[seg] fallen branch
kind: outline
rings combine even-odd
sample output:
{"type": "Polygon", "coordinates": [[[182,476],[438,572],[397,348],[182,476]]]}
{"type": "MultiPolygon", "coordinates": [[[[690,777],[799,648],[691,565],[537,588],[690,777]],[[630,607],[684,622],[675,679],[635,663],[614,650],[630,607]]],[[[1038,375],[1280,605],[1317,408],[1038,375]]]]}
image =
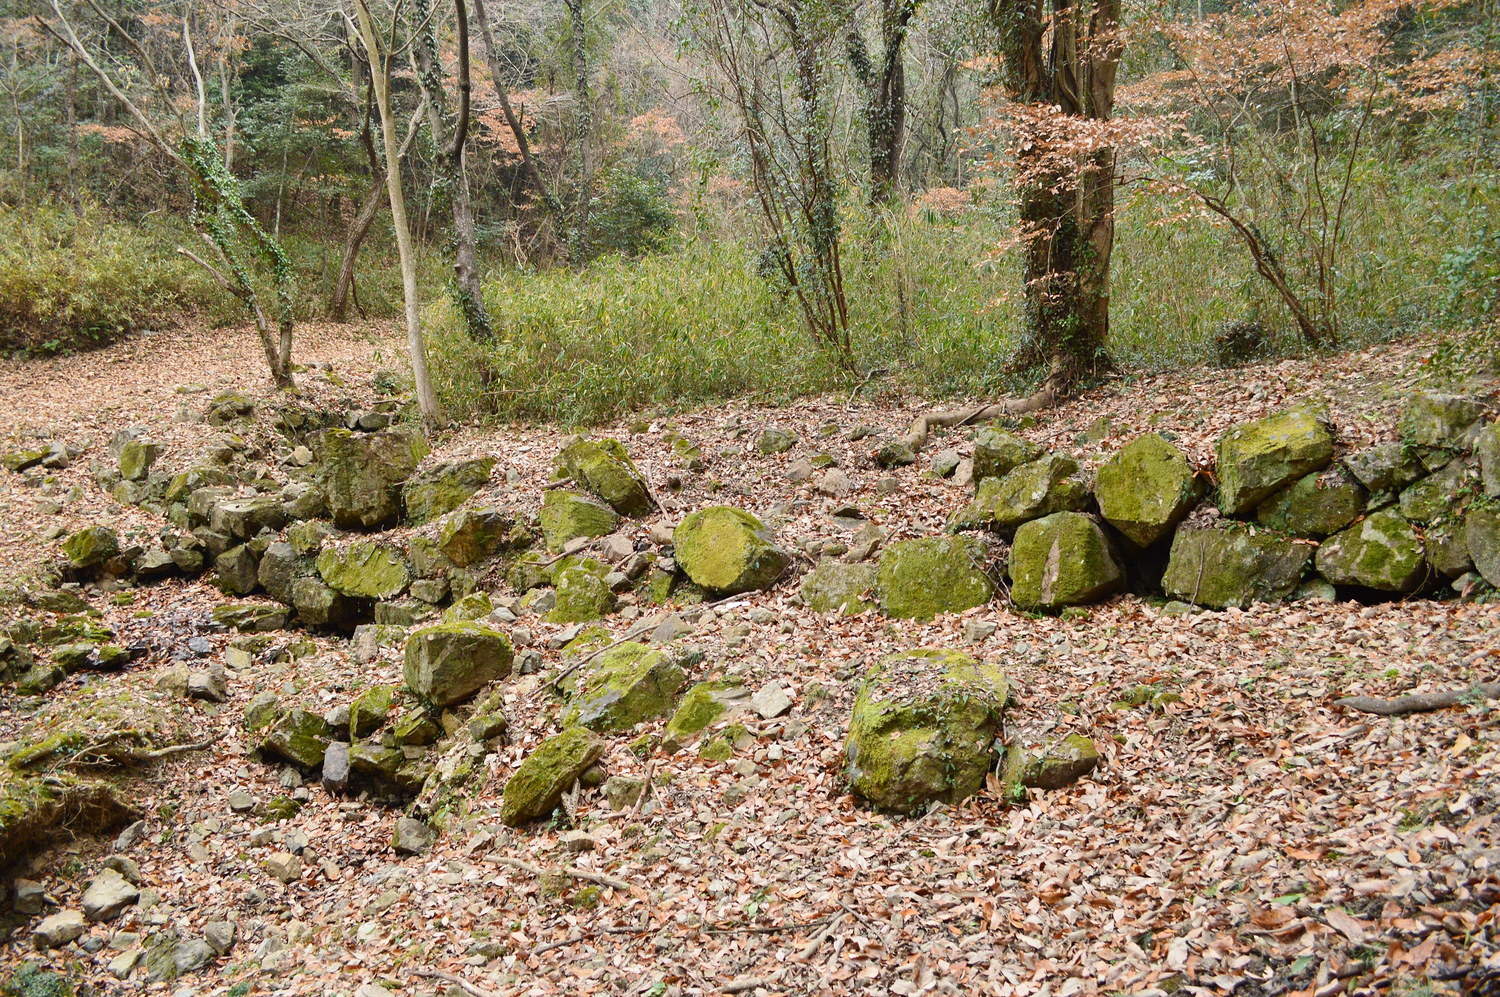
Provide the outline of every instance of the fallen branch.
{"type": "Polygon", "coordinates": [[[423,978],[438,979],[455,985],[474,997],[501,997],[497,993],[477,986],[456,975],[433,969],[412,969],[410,975],[423,978]]]}
{"type": "Polygon", "coordinates": [[[644,772],[642,789],[635,803],[629,812],[626,820],[633,820],[641,810],[648,796],[652,791],[652,778],[654,763],[654,757],[648,756],[644,772]]]}
{"type": "Polygon", "coordinates": [[[942,411],[919,416],[913,423],[908,433],[902,440],[913,452],[920,450],[926,443],[930,432],[936,428],[951,428],[1005,416],[1026,414],[1050,407],[1061,400],[1061,395],[1049,383],[1045,383],[1039,390],[1026,397],[1008,399],[967,410],[942,411]]]}
{"type": "Polygon", "coordinates": [[[765,977],[744,977],[729,982],[720,987],[720,992],[728,994],[735,994],[747,992],[763,987],[769,987],[775,985],[781,978],[783,972],[778,972],[765,977]]]}
{"type": "Polygon", "coordinates": [[[1489,682],[1463,689],[1411,695],[1390,699],[1363,696],[1347,697],[1337,700],[1334,705],[1361,712],[1385,716],[1399,716],[1414,713],[1435,711],[1459,705],[1477,695],[1489,699],[1500,699],[1500,682],[1489,682]]]}
{"type": "Polygon", "coordinates": [[[513,867],[539,877],[549,873],[559,874],[596,883],[627,892],[631,891],[631,884],[618,878],[572,866],[563,866],[553,870],[544,869],[514,858],[502,857],[496,859],[499,863],[513,867]]]}
{"type": "Polygon", "coordinates": [[[810,959],[820,946],[832,936],[840,925],[845,921],[848,915],[840,914],[829,922],[819,934],[815,937],[802,949],[798,952],[796,958],[803,961],[810,959]]]}
{"type": "Polygon", "coordinates": [[[828,924],[829,920],[825,918],[806,923],[800,922],[769,925],[746,925],[722,927],[710,927],[703,929],[705,934],[769,934],[803,929],[822,926],[828,924]]]}
{"type": "Polygon", "coordinates": [[[567,487],[573,484],[574,480],[572,477],[567,477],[544,484],[542,488],[543,492],[567,487]]]}

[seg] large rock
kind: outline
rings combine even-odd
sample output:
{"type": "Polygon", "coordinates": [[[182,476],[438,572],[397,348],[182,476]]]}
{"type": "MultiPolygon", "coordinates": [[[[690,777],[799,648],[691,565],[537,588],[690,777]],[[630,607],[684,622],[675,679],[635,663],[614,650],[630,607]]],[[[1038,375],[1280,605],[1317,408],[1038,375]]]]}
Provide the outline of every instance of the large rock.
{"type": "Polygon", "coordinates": [[[391,686],[375,685],[356,696],[349,706],[349,729],[352,738],[363,738],[373,733],[385,723],[392,705],[394,690],[391,686]]]}
{"type": "Polygon", "coordinates": [[[319,575],[328,586],[346,596],[370,599],[390,599],[405,591],[411,580],[408,565],[396,550],[374,541],[356,541],[344,547],[328,547],[321,551],[316,560],[319,575]]]}
{"type": "Polygon", "coordinates": [[[112,920],[119,916],[126,908],[138,902],[140,895],[140,889],[113,868],[104,868],[91,882],[81,898],[81,905],[86,919],[95,922],[112,920]]]}
{"type": "Polygon", "coordinates": [[[1341,461],[1359,483],[1372,493],[1377,493],[1403,489],[1421,477],[1425,472],[1421,463],[1398,442],[1387,442],[1344,456],[1341,461]]]}
{"type": "Polygon", "coordinates": [[[1332,458],[1333,440],[1327,424],[1319,414],[1303,410],[1292,410],[1233,427],[1219,440],[1217,448],[1217,470],[1219,481],[1219,508],[1227,514],[1237,515],[1247,512],[1274,493],[1298,478],[1327,465],[1332,458]]]}
{"type": "Polygon", "coordinates": [[[504,678],[510,674],[513,660],[513,651],[509,640],[503,632],[476,622],[462,621],[436,625],[415,631],[406,642],[403,674],[407,686],[414,694],[439,708],[465,700],[489,682],[504,678]]]}
{"type": "Polygon", "coordinates": [[[1402,407],[1397,426],[1404,441],[1415,445],[1448,450],[1466,450],[1474,443],[1484,411],[1483,403],[1475,399],[1456,395],[1430,392],[1417,392],[1408,396],[1402,407]]]}
{"type": "Polygon", "coordinates": [[[946,536],[915,539],[890,544],[882,552],[878,562],[875,589],[876,598],[883,612],[894,617],[928,620],[940,613],[958,612],[987,603],[994,594],[994,583],[984,570],[987,553],[985,545],[978,539],[946,536]]]}
{"type": "Polygon", "coordinates": [[[564,489],[555,489],[544,494],[540,517],[543,533],[548,549],[555,553],[560,552],[569,540],[581,537],[588,538],[607,535],[614,532],[619,524],[619,516],[610,506],[591,497],[564,489]]]}
{"type": "Polygon", "coordinates": [[[872,606],[873,602],[869,596],[875,584],[877,570],[874,564],[851,564],[825,560],[804,577],[800,591],[804,604],[816,613],[836,612],[846,615],[856,614],[872,606]]]}
{"type": "Polygon", "coordinates": [[[1297,590],[1313,548],[1278,535],[1263,532],[1253,535],[1247,528],[1204,528],[1184,526],[1177,531],[1172,544],[1167,569],[1162,581],[1162,588],[1169,597],[1221,609],[1231,606],[1244,609],[1255,602],[1281,602],[1297,590]]]}
{"type": "Polygon", "coordinates": [[[596,731],[629,730],[638,724],[669,712],[674,698],[687,679],[683,670],[664,653],[634,641],[627,641],[601,655],[574,680],[570,707],[564,719],[564,726],[580,725],[596,731]]]}
{"type": "Polygon", "coordinates": [[[401,514],[403,502],[401,488],[430,449],[421,434],[405,430],[394,430],[369,434],[355,434],[343,429],[328,429],[309,438],[317,461],[317,477],[335,526],[346,529],[367,529],[393,522],[401,514]]]}
{"type": "Polygon", "coordinates": [[[444,463],[415,474],[404,483],[402,490],[407,519],[414,525],[422,525],[454,510],[488,483],[495,464],[495,459],[486,457],[444,463]]]}
{"type": "Polygon", "coordinates": [[[617,600],[612,590],[599,574],[582,566],[567,567],[555,575],[555,604],[545,617],[549,622],[564,623],[580,623],[600,619],[612,612],[617,600]]]}
{"type": "Polygon", "coordinates": [[[1427,567],[1423,543],[1409,523],[1392,507],[1370,515],[1354,526],[1327,539],[1318,550],[1316,561],[1318,572],[1335,585],[1357,586],[1388,592],[1407,592],[1415,590],[1426,576],[1427,567]]]}
{"type": "Polygon", "coordinates": [[[1402,516],[1412,523],[1431,523],[1446,518],[1454,511],[1456,502],[1465,487],[1468,470],[1468,463],[1459,457],[1450,461],[1429,476],[1413,483],[1400,493],[1399,504],[1402,516]]]}
{"type": "Polygon", "coordinates": [[[298,555],[292,544],[285,542],[276,542],[267,546],[258,566],[257,578],[260,585],[273,599],[286,605],[293,605],[293,588],[298,579],[317,576],[318,572],[315,559],[298,555]]]}
{"type": "Polygon", "coordinates": [[[454,565],[465,567],[484,561],[505,545],[515,522],[511,512],[492,506],[466,510],[453,514],[444,524],[438,536],[439,547],[454,565]]]}
{"type": "Polygon", "coordinates": [[[509,826],[518,826],[551,813],[560,803],[564,792],[568,791],[584,772],[603,756],[607,742],[585,727],[572,727],[543,741],[521,764],[505,786],[500,814],[501,822],[509,826]]]}
{"type": "Polygon", "coordinates": [[[1477,571],[1491,586],[1500,587],[1500,514],[1491,508],[1471,506],[1465,515],[1464,532],[1465,540],[1469,555],[1477,571]]]}
{"type": "Polygon", "coordinates": [[[693,582],[711,593],[726,595],[766,589],[778,579],[790,563],[790,554],[774,543],[770,532],[753,514],[734,507],[716,506],[696,511],[685,517],[673,533],[676,561],[693,582]]]}
{"type": "Polygon", "coordinates": [[[243,540],[252,539],[264,529],[279,531],[286,524],[286,513],[279,498],[269,495],[258,495],[245,498],[223,500],[213,506],[210,518],[210,526],[215,530],[243,540]]]}
{"type": "Polygon", "coordinates": [[[325,752],[334,733],[325,720],[316,714],[300,709],[287,710],[278,718],[261,745],[262,752],[282,759],[306,770],[321,770],[325,752]]]}
{"type": "Polygon", "coordinates": [[[1139,547],[1149,547],[1170,534],[1202,496],[1199,479],[1184,453],[1156,433],[1148,433],[1129,443],[1098,468],[1095,495],[1103,518],[1139,547]]]}
{"type": "Polygon", "coordinates": [[[1016,605],[1029,609],[1051,610],[1093,602],[1119,590],[1126,578],[1103,531],[1090,516],[1064,511],[1026,523],[1017,530],[1010,554],[1011,596],[1016,605]]]}
{"type": "Polygon", "coordinates": [[[661,743],[670,751],[679,750],[694,736],[721,719],[743,710],[749,705],[750,693],[739,679],[721,679],[699,682],[689,689],[666,726],[661,743]]]}
{"type": "MultiPolygon", "coordinates": [[[[172,477],[163,498],[169,505],[187,501],[194,493],[207,488],[234,488],[238,483],[237,478],[225,468],[212,465],[199,465],[181,472],[172,477]]],[[[196,514],[205,523],[213,503],[209,502],[206,507],[196,514]]],[[[215,502],[228,493],[221,492],[214,497],[215,502]]]]}
{"type": "Polygon", "coordinates": [[[1484,494],[1489,497],[1500,497],[1500,422],[1492,422],[1479,433],[1475,446],[1475,453],[1481,467],[1481,487],[1484,494]]]}
{"type": "Polygon", "coordinates": [[[955,515],[948,526],[952,530],[986,529],[1007,532],[1031,520],[1062,511],[1075,511],[1084,508],[1089,500],[1087,486],[1075,476],[1080,468],[1074,460],[1060,455],[1050,454],[1035,461],[1019,466],[1002,478],[988,478],[981,482],[972,501],[955,515]]]}
{"type": "Polygon", "coordinates": [[[569,442],[557,456],[556,465],[558,477],[572,477],[576,486],[596,495],[621,515],[638,516],[649,512],[653,504],[645,480],[629,457],[623,445],[611,438],[596,440],[580,437],[569,442]]]}
{"type": "Polygon", "coordinates": [[[934,800],[956,805],[982,788],[992,762],[991,744],[999,729],[1008,693],[1008,681],[997,666],[978,662],[958,652],[920,648],[886,658],[863,684],[853,708],[846,745],[848,769],[854,791],[880,808],[912,814],[934,800]]]}
{"type": "Polygon", "coordinates": [[[1297,536],[1322,537],[1338,532],[1354,521],[1365,509],[1368,496],[1364,487],[1344,468],[1336,466],[1324,471],[1307,475],[1270,496],[1257,507],[1256,520],[1268,528],[1297,536]]]}
{"type": "Polygon", "coordinates": [[[258,583],[259,559],[252,544],[241,544],[224,551],[215,558],[215,564],[218,587],[227,594],[239,596],[247,595],[254,591],[258,583]]]}
{"type": "Polygon", "coordinates": [[[298,577],[293,583],[291,604],[296,611],[297,618],[306,626],[326,626],[344,629],[352,628],[368,609],[368,601],[344,595],[326,584],[318,576],[298,577]]]}
{"type": "Polygon", "coordinates": [[[119,536],[111,527],[99,525],[85,527],[72,534],[62,545],[63,551],[74,568],[82,570],[96,570],[120,553],[119,536]]]}
{"type": "Polygon", "coordinates": [[[127,481],[137,482],[146,480],[151,468],[162,452],[163,446],[159,443],[133,439],[124,444],[119,454],[118,466],[121,477],[127,481]]]}
{"type": "Polygon", "coordinates": [[[988,478],[1003,478],[1016,468],[1039,459],[1043,454],[1043,449],[1002,429],[996,428],[986,428],[978,431],[974,438],[972,464],[972,480],[977,484],[988,478]]]}

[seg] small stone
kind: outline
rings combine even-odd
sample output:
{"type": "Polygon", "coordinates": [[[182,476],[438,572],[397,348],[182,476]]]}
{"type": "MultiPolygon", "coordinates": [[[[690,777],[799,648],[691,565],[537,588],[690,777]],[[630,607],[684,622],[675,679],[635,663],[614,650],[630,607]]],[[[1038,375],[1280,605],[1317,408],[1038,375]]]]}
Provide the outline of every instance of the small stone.
{"type": "Polygon", "coordinates": [[[207,922],[204,929],[204,939],[217,956],[225,956],[232,948],[236,939],[237,931],[234,922],[220,920],[207,922]]]}
{"type": "Polygon", "coordinates": [[[14,880],[13,889],[12,909],[18,914],[33,915],[40,914],[44,908],[46,901],[46,896],[44,888],[40,883],[22,878],[14,880]]]}
{"type": "Polygon", "coordinates": [[[117,837],[114,843],[114,849],[119,853],[130,849],[145,836],[145,824],[144,820],[138,820],[127,826],[117,837]]]}
{"type": "Polygon", "coordinates": [[[108,921],[118,917],[125,908],[137,902],[141,891],[115,869],[105,869],[92,881],[83,895],[81,903],[85,917],[91,921],[108,921]]]}
{"type": "Polygon", "coordinates": [[[618,811],[634,807],[640,797],[645,785],[642,779],[616,775],[608,777],[603,786],[603,791],[611,809],[618,811]]]}
{"type": "Polygon", "coordinates": [[[931,463],[931,468],[940,478],[949,478],[954,475],[962,459],[956,450],[945,450],[933,456],[931,463]]]}
{"type": "Polygon", "coordinates": [[[175,966],[178,974],[192,973],[207,967],[215,957],[214,949],[205,940],[194,939],[178,944],[173,954],[175,966]]]}
{"type": "Polygon", "coordinates": [[[971,621],[965,625],[962,641],[966,644],[977,644],[993,635],[997,629],[997,624],[990,621],[971,621]]]}
{"type": "Polygon", "coordinates": [[[768,721],[787,713],[792,707],[793,701],[779,684],[770,683],[751,696],[748,702],[749,708],[768,721]]]}
{"type": "Polygon", "coordinates": [[[253,811],[256,802],[254,798],[242,790],[235,790],[229,795],[228,804],[233,813],[247,813],[253,811]]]}
{"type": "Polygon", "coordinates": [[[217,703],[222,703],[228,698],[227,681],[224,665],[220,662],[213,662],[207,671],[190,673],[188,681],[187,692],[188,698],[217,703]]]}
{"type": "Polygon", "coordinates": [[[286,884],[290,884],[300,880],[302,873],[302,862],[297,856],[286,852],[280,852],[274,854],[267,859],[266,864],[267,871],[275,878],[286,884]]]}
{"type": "Polygon", "coordinates": [[[350,745],[341,741],[332,741],[324,754],[321,778],[324,788],[331,793],[342,793],[347,790],[350,776],[350,745]]]}
{"type": "Polygon", "coordinates": [[[36,928],[33,936],[36,946],[42,949],[57,948],[76,940],[83,935],[87,927],[84,915],[81,911],[71,909],[62,911],[43,920],[36,928]]]}
{"type": "Polygon", "coordinates": [[[392,840],[393,850],[398,854],[408,854],[415,855],[423,853],[432,845],[436,838],[436,832],[423,822],[409,817],[402,817],[397,821],[392,840]]]}
{"type": "Polygon", "coordinates": [[[900,489],[900,480],[893,477],[885,477],[878,480],[876,484],[876,489],[877,493],[883,496],[888,496],[897,493],[900,489]]]}
{"type": "Polygon", "coordinates": [[[122,980],[126,979],[139,963],[144,954],[139,948],[130,948],[113,958],[108,964],[108,971],[116,978],[122,980]]]}
{"type": "Polygon", "coordinates": [[[793,483],[800,483],[806,481],[812,476],[813,470],[811,462],[805,458],[801,458],[788,465],[784,473],[787,480],[793,483]]]}
{"type": "Polygon", "coordinates": [[[573,830],[564,834],[561,839],[562,846],[569,853],[576,854],[593,850],[595,846],[595,838],[587,832],[580,830],[573,830]]]}

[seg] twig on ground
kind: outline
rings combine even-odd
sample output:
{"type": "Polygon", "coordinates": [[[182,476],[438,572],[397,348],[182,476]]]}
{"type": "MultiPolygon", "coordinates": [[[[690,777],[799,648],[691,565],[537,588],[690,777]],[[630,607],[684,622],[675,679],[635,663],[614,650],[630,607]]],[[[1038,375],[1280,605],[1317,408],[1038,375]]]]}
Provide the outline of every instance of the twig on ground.
{"type": "Polygon", "coordinates": [[[573,477],[566,477],[561,479],[547,483],[542,486],[542,491],[548,491],[568,487],[574,483],[573,477]]]}
{"type": "Polygon", "coordinates": [[[410,975],[423,978],[438,979],[455,985],[474,997],[501,997],[496,992],[487,990],[471,983],[456,975],[433,969],[412,969],[410,975]]]}
{"type": "Polygon", "coordinates": [[[654,765],[654,757],[648,757],[644,772],[643,783],[641,792],[628,814],[627,820],[633,820],[642,808],[648,795],[652,792],[652,777],[654,765]]]}
{"type": "Polygon", "coordinates": [[[805,947],[798,952],[796,958],[803,961],[812,957],[819,947],[833,935],[839,926],[846,918],[847,914],[839,914],[828,923],[819,934],[812,939],[805,947]]]}
{"type": "Polygon", "coordinates": [[[747,992],[763,987],[768,987],[778,983],[783,974],[782,970],[768,976],[762,977],[743,977],[729,982],[720,987],[720,992],[728,994],[735,994],[747,992]]]}
{"type": "Polygon", "coordinates": [[[829,919],[825,918],[805,923],[789,923],[769,925],[746,925],[723,927],[710,927],[702,929],[705,934],[769,934],[822,926],[829,923],[829,919]]]}
{"type": "Polygon", "coordinates": [[[606,874],[571,866],[562,866],[555,869],[546,869],[509,857],[500,857],[495,860],[501,864],[516,868],[538,877],[548,873],[555,873],[596,883],[627,892],[631,890],[631,884],[618,878],[606,874]]]}
{"type": "Polygon", "coordinates": [[[1500,699],[1500,682],[1479,683],[1469,688],[1439,692],[1416,694],[1390,699],[1363,696],[1347,697],[1337,700],[1334,705],[1361,712],[1385,716],[1398,716],[1413,713],[1434,711],[1459,705],[1477,694],[1488,699],[1500,699]]]}

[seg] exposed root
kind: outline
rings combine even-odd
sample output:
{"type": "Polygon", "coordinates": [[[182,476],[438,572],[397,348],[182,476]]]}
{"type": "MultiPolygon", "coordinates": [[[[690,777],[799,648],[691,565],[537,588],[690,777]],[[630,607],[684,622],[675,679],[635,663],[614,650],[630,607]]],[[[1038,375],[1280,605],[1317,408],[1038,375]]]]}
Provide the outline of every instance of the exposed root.
{"type": "Polygon", "coordinates": [[[1439,692],[1409,695],[1392,699],[1358,696],[1339,699],[1334,705],[1361,712],[1384,716],[1399,716],[1413,713],[1434,711],[1459,705],[1477,696],[1489,699],[1500,699],[1500,682],[1479,683],[1469,688],[1439,692]]]}
{"type": "Polygon", "coordinates": [[[1008,415],[1018,415],[1032,413],[1058,404],[1065,396],[1061,391],[1057,390],[1050,379],[1039,390],[1028,396],[1007,399],[965,410],[940,411],[919,416],[913,423],[908,433],[902,440],[913,452],[920,450],[927,442],[930,432],[936,428],[951,428],[1008,415]]]}
{"type": "Polygon", "coordinates": [[[113,787],[97,782],[78,782],[56,777],[16,779],[0,786],[0,799],[4,805],[0,810],[0,871],[9,868],[36,848],[66,836],[99,834],[114,831],[141,817],[141,813],[120,798],[113,787]]]}

